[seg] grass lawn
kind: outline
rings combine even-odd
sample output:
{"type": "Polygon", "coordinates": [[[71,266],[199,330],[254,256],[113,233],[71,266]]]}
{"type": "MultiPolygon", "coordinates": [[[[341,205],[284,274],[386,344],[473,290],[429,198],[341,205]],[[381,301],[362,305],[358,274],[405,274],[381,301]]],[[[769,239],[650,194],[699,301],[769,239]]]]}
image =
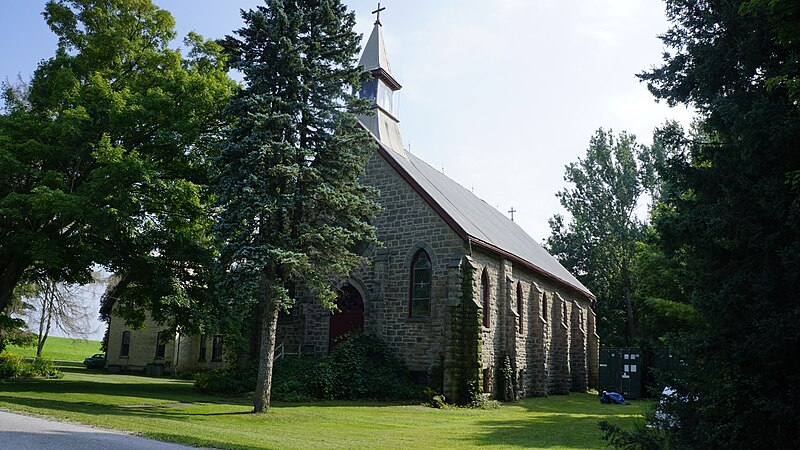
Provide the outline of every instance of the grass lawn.
{"type": "MultiPolygon", "coordinates": [[[[82,361],[86,358],[96,353],[100,353],[100,347],[101,343],[98,341],[82,340],[67,338],[56,337],[50,336],[45,342],[42,355],[46,358],[58,361],[82,361]]],[[[29,347],[21,347],[13,345],[9,345],[5,350],[23,358],[33,358],[36,354],[36,346],[34,342],[34,345],[29,347]]]]}
{"type": "Polygon", "coordinates": [[[194,392],[189,381],[124,375],[111,375],[74,366],[64,368],[65,376],[59,380],[21,380],[0,382],[0,407],[52,416],[102,427],[130,431],[150,438],[199,446],[239,449],[306,448],[513,448],[603,448],[605,444],[596,425],[599,420],[607,420],[627,427],[638,421],[648,402],[634,402],[628,406],[601,405],[595,396],[583,394],[528,399],[489,410],[448,409],[441,410],[419,405],[406,405],[369,402],[327,402],[303,404],[274,404],[269,413],[257,416],[250,414],[252,407],[247,401],[202,395],[194,392]]]}

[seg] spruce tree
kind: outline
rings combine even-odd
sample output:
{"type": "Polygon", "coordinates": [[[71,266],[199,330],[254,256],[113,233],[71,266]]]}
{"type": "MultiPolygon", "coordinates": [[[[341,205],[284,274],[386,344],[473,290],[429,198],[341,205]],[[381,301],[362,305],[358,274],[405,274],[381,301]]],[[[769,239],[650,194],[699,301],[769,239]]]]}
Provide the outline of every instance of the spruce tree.
{"type": "Polygon", "coordinates": [[[336,295],[332,288],[364,260],[351,250],[357,243],[374,240],[374,230],[366,220],[378,209],[370,189],[360,184],[358,179],[370,154],[370,139],[355,117],[367,111],[367,104],[353,95],[362,80],[362,72],[355,64],[361,38],[354,32],[355,18],[339,0],[268,0],[265,5],[241,13],[245,25],[223,41],[230,54],[230,65],[244,75],[244,86],[229,104],[228,113],[237,118],[218,159],[221,174],[215,183],[220,217],[215,231],[220,250],[221,290],[235,314],[257,314],[260,333],[259,369],[253,411],[262,413],[269,408],[272,369],[278,313],[292,305],[299,292],[308,293],[332,309],[336,295]]]}

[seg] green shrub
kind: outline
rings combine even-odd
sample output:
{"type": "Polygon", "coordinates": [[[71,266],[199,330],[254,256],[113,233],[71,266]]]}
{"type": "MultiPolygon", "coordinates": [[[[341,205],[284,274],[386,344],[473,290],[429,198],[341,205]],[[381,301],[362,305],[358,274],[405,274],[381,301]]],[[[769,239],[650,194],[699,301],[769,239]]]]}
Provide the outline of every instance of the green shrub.
{"type": "Polygon", "coordinates": [[[19,375],[23,363],[22,359],[8,352],[0,353],[0,379],[6,379],[15,378],[19,375]]]}
{"type": "Polygon", "coordinates": [[[597,424],[603,433],[602,439],[608,441],[608,445],[617,449],[630,450],[663,450],[671,448],[677,448],[670,444],[667,433],[662,429],[639,425],[632,430],[624,430],[618,426],[605,421],[601,421],[597,424]]]}
{"type": "Polygon", "coordinates": [[[35,377],[56,378],[60,378],[64,375],[60,371],[56,369],[52,361],[47,359],[40,358],[27,363],[15,355],[7,352],[0,353],[0,379],[27,378],[35,377]]]}
{"type": "Polygon", "coordinates": [[[216,369],[204,372],[197,372],[194,377],[195,378],[194,389],[200,392],[228,396],[236,396],[244,394],[253,390],[256,383],[258,362],[241,367],[232,366],[224,369],[216,369]]]}
{"type": "MultiPolygon", "coordinates": [[[[272,399],[279,401],[296,402],[329,399],[351,400],[368,398],[385,400],[396,399],[422,398],[422,388],[413,386],[409,381],[408,371],[403,363],[392,354],[384,343],[376,338],[360,333],[352,335],[334,349],[329,357],[321,359],[303,358],[285,358],[275,361],[272,384],[272,399]]],[[[195,389],[202,392],[226,395],[237,395],[252,391],[256,383],[258,365],[257,361],[243,368],[232,368],[201,373],[195,377],[195,389]]]]}
{"type": "Polygon", "coordinates": [[[326,399],[400,399],[419,397],[410,383],[408,371],[403,362],[394,356],[383,341],[364,333],[357,333],[349,336],[345,341],[336,346],[329,357],[320,361],[316,368],[312,386],[316,397],[326,399]]]}
{"type": "Polygon", "coordinates": [[[314,383],[315,377],[318,376],[316,370],[321,360],[307,357],[301,358],[284,358],[276,361],[274,365],[272,387],[272,398],[278,401],[293,402],[304,402],[318,400],[310,388],[314,383]]]}

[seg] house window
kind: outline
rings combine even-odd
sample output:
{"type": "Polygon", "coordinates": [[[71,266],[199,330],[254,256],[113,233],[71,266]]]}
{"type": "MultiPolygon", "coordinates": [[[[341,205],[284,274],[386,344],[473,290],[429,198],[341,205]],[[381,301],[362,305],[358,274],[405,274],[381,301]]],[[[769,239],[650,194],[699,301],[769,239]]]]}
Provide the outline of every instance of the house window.
{"type": "Polygon", "coordinates": [[[429,317],[431,312],[431,289],[432,267],[429,256],[424,250],[420,250],[412,261],[411,268],[411,286],[410,317],[429,317]]]}
{"type": "Polygon", "coordinates": [[[199,359],[200,361],[204,361],[206,360],[207,348],[207,338],[205,334],[204,334],[200,336],[199,351],[199,359]]]}
{"type": "Polygon", "coordinates": [[[160,331],[157,335],[157,340],[156,351],[155,358],[164,358],[165,354],[166,338],[166,331],[160,331]]]}
{"type": "Polygon", "coordinates": [[[562,321],[565,325],[567,323],[568,309],[566,301],[562,301],[562,321]]]}
{"type": "Polygon", "coordinates": [[[518,283],[517,288],[517,302],[518,324],[518,331],[521,335],[524,331],[523,325],[524,323],[524,319],[523,315],[524,311],[524,307],[523,292],[521,283],[518,283]]]}
{"type": "Polygon", "coordinates": [[[547,298],[545,293],[543,293],[542,296],[542,317],[545,322],[547,322],[548,313],[548,309],[547,298]]]}
{"type": "Polygon", "coordinates": [[[480,288],[481,302],[483,309],[483,326],[488,328],[490,324],[489,294],[490,290],[488,275],[486,268],[485,270],[484,268],[481,278],[480,288]]]}
{"type": "Polygon", "coordinates": [[[217,335],[213,338],[212,349],[212,361],[222,361],[222,335],[217,335]]]}
{"type": "Polygon", "coordinates": [[[127,357],[129,356],[130,344],[130,331],[126,331],[122,333],[122,342],[120,352],[120,357],[127,357]]]}

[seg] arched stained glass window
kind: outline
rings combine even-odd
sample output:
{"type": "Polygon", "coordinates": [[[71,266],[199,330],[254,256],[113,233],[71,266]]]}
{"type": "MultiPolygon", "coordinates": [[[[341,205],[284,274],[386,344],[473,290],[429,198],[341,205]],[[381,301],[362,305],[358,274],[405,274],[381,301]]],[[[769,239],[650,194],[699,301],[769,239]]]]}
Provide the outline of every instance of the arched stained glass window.
{"type": "Polygon", "coordinates": [[[410,317],[429,317],[431,313],[431,290],[432,268],[430,257],[424,250],[420,250],[415,256],[411,265],[411,289],[410,312],[410,317]]]}
{"type": "Polygon", "coordinates": [[[488,273],[486,269],[484,269],[481,278],[480,288],[481,302],[483,309],[483,326],[488,328],[490,325],[490,305],[489,296],[490,290],[488,273]]]}

